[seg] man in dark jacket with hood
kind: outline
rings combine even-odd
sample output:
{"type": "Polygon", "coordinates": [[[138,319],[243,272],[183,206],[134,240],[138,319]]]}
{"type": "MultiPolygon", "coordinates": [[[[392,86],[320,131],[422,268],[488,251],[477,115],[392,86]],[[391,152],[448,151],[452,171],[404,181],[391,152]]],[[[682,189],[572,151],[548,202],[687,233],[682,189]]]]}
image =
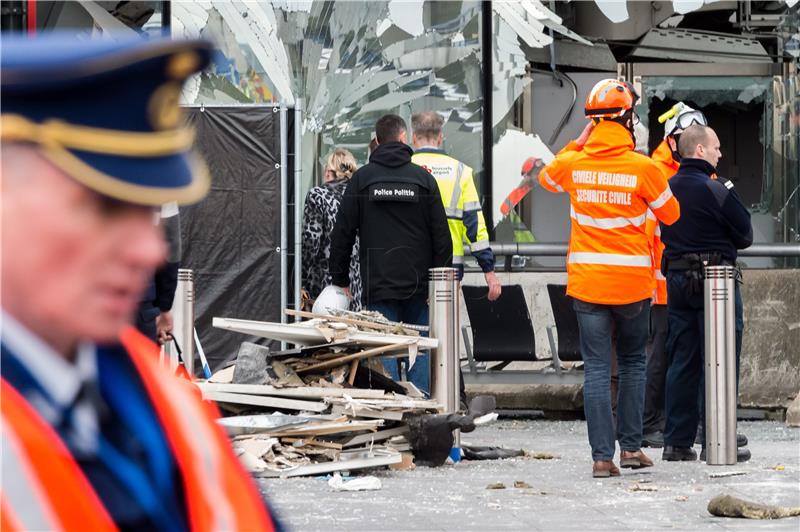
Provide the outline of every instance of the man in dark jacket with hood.
{"type": "MultiPolygon", "coordinates": [[[[413,151],[407,144],[407,129],[405,121],[399,116],[390,114],[382,117],[376,122],[376,138],[379,145],[371,155],[368,163],[354,173],[344,194],[332,236],[330,256],[330,269],[334,286],[347,287],[350,257],[356,234],[360,236],[360,258],[364,292],[364,303],[367,308],[381,312],[389,320],[415,324],[428,324],[428,272],[429,268],[450,266],[452,262],[452,245],[445,212],[436,181],[426,170],[410,161],[413,151]]],[[[428,355],[419,355],[408,373],[410,381],[427,394],[430,380],[428,355]]],[[[396,359],[384,359],[385,368],[395,380],[400,379],[396,359]]]]}

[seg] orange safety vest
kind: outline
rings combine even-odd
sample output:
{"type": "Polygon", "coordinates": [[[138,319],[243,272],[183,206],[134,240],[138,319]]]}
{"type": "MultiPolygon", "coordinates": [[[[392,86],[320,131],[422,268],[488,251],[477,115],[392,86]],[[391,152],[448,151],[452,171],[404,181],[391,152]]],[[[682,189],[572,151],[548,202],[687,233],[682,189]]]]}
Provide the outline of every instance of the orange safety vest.
{"type": "Polygon", "coordinates": [[[651,159],[633,151],[634,143],[627,129],[615,122],[599,121],[583,147],[571,142],[539,173],[539,182],[544,188],[553,192],[566,192],[570,194],[572,224],[567,263],[568,280],[567,293],[577,299],[598,304],[626,304],[651,298],[654,289],[653,272],[653,259],[645,230],[648,208],[664,223],[672,224],[679,218],[680,210],[664,176],[651,159]]]}
{"type": "MultiPolygon", "coordinates": [[[[275,526],[251,480],[233,453],[224,431],[214,421],[218,413],[213,405],[203,402],[193,385],[170,375],[158,363],[158,350],[152,342],[130,326],[121,333],[121,340],[139,373],[162,426],[182,477],[189,525],[192,531],[231,530],[275,530],[275,526]]],[[[116,530],[116,526],[96,493],[62,440],[16,389],[2,379],[2,402],[3,486],[0,495],[0,525],[5,530],[116,530]]]]}
{"type": "MultiPolygon", "coordinates": [[[[666,279],[662,273],[660,267],[665,246],[661,240],[661,233],[660,226],[654,215],[649,212],[646,228],[647,235],[651,242],[651,247],[654,259],[654,270],[653,272],[656,286],[653,299],[653,304],[667,305],[667,290],[666,279]]],[[[680,165],[674,158],[671,150],[665,138],[658,146],[651,155],[651,159],[654,161],[665,177],[668,180],[676,173],[680,165]]]]}

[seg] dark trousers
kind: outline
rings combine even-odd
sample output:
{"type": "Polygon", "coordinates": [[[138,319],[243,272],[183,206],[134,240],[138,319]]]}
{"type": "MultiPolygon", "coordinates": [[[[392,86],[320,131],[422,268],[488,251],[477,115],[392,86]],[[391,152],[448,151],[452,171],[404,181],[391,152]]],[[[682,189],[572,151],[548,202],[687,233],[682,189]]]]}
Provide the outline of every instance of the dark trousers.
{"type": "MultiPolygon", "coordinates": [[[[688,295],[687,290],[688,280],[682,270],[667,273],[669,327],[666,344],[667,354],[670,361],[666,380],[664,445],[687,448],[693,446],[699,423],[702,415],[704,372],[704,324],[703,293],[688,295]]],[[[735,325],[737,381],[738,377],[743,325],[743,308],[739,286],[735,286],[735,325]]]]}
{"type": "Polygon", "coordinates": [[[643,424],[643,430],[645,434],[664,431],[664,411],[666,376],[669,363],[666,348],[666,343],[668,328],[668,312],[667,305],[652,305],[650,315],[650,330],[646,348],[647,360],[645,402],[643,424]]]}
{"type": "MultiPolygon", "coordinates": [[[[373,302],[369,303],[369,310],[378,311],[387,319],[391,321],[420,325],[429,325],[427,296],[417,296],[408,299],[388,300],[373,302]]],[[[415,363],[408,372],[408,378],[415,386],[426,394],[430,394],[430,354],[421,352],[416,358],[415,363]]],[[[392,379],[399,380],[400,376],[398,358],[383,357],[384,368],[392,379]]]]}
{"type": "Polygon", "coordinates": [[[638,451],[641,445],[645,379],[645,348],[648,327],[649,301],[641,301],[624,305],[604,305],[585,302],[575,299],[574,304],[579,327],[581,352],[584,362],[584,408],[593,460],[612,460],[615,453],[615,441],[618,440],[622,451],[638,451]],[[616,429],[612,417],[612,404],[610,386],[612,369],[612,337],[616,332],[616,350],[619,379],[618,406],[616,429]]]}
{"type": "Polygon", "coordinates": [[[152,301],[140,302],[136,315],[136,321],[135,325],[138,330],[154,342],[157,342],[157,332],[155,320],[160,315],[160,310],[153,305],[152,301]]]}

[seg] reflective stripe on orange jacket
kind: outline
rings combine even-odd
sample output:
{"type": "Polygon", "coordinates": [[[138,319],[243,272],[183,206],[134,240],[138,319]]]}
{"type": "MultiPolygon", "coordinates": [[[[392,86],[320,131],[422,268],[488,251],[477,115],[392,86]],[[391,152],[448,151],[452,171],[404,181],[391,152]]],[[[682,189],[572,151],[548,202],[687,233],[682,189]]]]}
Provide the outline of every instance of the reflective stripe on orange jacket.
{"type": "Polygon", "coordinates": [[[539,174],[540,185],[553,192],[570,193],[572,225],[567,263],[568,279],[567,293],[580,300],[602,304],[625,304],[650,298],[653,290],[653,259],[645,230],[648,208],[664,223],[671,224],[679,218],[679,206],[671,191],[663,174],[649,158],[633,151],[634,143],[628,131],[621,125],[606,120],[597,124],[582,148],[572,141],[539,174]]]}
{"type": "MultiPolygon", "coordinates": [[[[667,292],[666,279],[662,273],[660,267],[664,249],[665,246],[661,240],[661,233],[660,226],[654,216],[651,215],[646,226],[646,232],[651,242],[651,246],[654,258],[654,269],[653,273],[656,284],[653,300],[653,304],[667,305],[667,292]]],[[[664,175],[666,179],[670,179],[678,170],[680,163],[674,159],[671,149],[665,139],[658,146],[651,155],[651,159],[653,160],[664,175]]]]}
{"type": "MultiPolygon", "coordinates": [[[[165,433],[181,474],[189,526],[192,531],[230,530],[275,530],[274,525],[254,485],[234,455],[224,431],[214,421],[218,416],[215,407],[202,401],[198,391],[190,383],[174,377],[158,365],[158,348],[132,327],[121,334],[121,341],[139,373],[165,433]]],[[[3,491],[1,495],[3,529],[36,530],[112,530],[116,528],[101,501],[58,435],[11,385],[2,380],[3,491]],[[7,469],[7,457],[17,461],[13,470],[7,469]]]]}

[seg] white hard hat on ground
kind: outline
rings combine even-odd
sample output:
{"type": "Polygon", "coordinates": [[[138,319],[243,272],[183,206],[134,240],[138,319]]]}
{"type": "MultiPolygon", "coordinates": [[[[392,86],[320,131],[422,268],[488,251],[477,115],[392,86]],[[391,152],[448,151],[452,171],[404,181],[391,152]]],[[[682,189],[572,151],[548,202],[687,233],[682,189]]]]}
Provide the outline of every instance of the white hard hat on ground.
{"type": "Polygon", "coordinates": [[[349,307],[349,298],[345,292],[344,288],[332,285],[325,287],[317,298],[313,305],[312,312],[316,314],[331,315],[336,310],[347,310],[349,307]]]}

